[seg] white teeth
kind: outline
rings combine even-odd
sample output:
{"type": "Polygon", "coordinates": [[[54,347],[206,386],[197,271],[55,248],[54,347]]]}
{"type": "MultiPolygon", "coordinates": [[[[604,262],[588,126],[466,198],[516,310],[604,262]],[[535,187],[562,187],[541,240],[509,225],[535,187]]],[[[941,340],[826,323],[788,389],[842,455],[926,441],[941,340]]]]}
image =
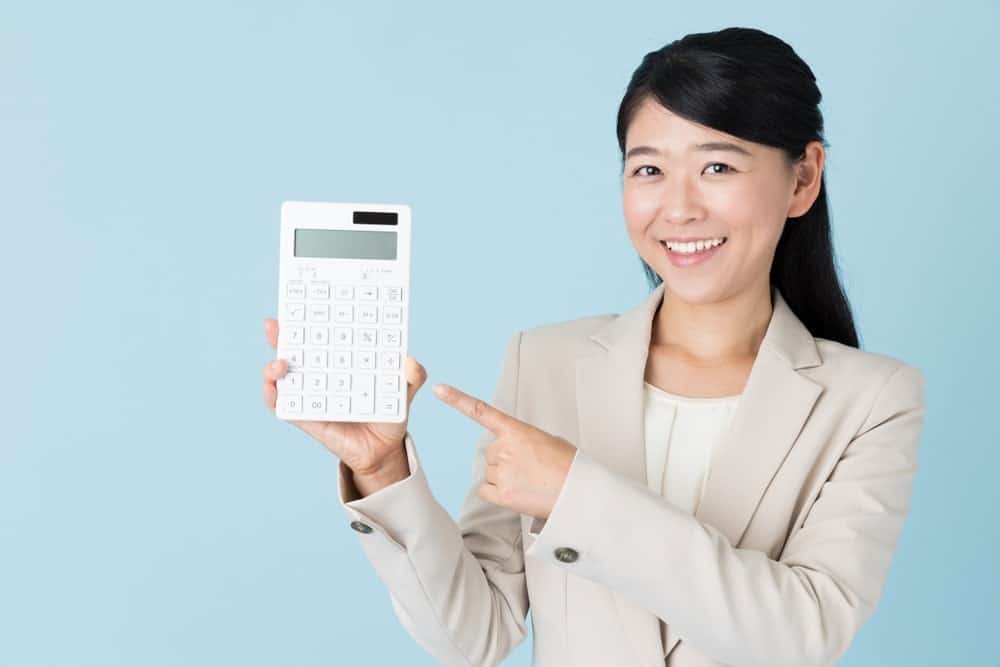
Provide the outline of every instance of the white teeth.
{"type": "Polygon", "coordinates": [[[726,236],[708,240],[700,240],[696,242],[677,243],[671,242],[663,242],[670,250],[684,254],[697,252],[715,247],[722,244],[726,240],[726,236]]]}

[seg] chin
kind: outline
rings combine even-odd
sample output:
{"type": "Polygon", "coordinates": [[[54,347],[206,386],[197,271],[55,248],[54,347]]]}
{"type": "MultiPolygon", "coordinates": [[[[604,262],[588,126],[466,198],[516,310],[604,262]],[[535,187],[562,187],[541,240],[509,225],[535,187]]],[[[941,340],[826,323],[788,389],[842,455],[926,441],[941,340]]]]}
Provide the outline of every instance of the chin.
{"type": "Polygon", "coordinates": [[[661,276],[666,286],[665,290],[671,293],[672,297],[682,302],[694,305],[710,304],[720,300],[721,288],[713,279],[699,280],[691,279],[684,276],[677,277],[669,274],[661,276]]]}

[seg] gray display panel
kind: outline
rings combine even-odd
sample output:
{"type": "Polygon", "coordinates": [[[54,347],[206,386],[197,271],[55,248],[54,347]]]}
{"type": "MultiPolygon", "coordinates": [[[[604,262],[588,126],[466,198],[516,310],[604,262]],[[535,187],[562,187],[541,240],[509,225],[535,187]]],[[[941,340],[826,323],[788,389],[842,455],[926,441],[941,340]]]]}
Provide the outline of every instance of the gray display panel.
{"type": "Polygon", "coordinates": [[[293,253],[295,257],[360,259],[394,260],[397,258],[397,232],[313,229],[294,229],[294,248],[293,253]]]}

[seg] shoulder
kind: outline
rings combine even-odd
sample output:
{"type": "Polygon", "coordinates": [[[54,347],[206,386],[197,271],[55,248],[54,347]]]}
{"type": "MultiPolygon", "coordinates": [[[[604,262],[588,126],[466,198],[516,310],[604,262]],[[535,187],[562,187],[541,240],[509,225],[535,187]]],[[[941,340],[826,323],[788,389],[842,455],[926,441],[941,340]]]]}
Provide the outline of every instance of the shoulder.
{"type": "Polygon", "coordinates": [[[530,335],[533,340],[565,343],[574,340],[586,339],[590,334],[599,329],[607,322],[618,317],[618,313],[608,313],[592,315],[573,319],[538,325],[524,329],[521,334],[530,335]]]}
{"type": "Polygon", "coordinates": [[[530,371],[535,375],[543,375],[560,372],[572,366],[573,360],[582,352],[592,352],[597,344],[590,340],[590,335],[618,316],[617,314],[600,314],[532,326],[514,331],[507,342],[504,357],[504,367],[509,369],[518,368],[521,374],[526,371],[530,371]]]}
{"type": "Polygon", "coordinates": [[[552,355],[553,354],[567,354],[574,355],[579,351],[591,348],[593,344],[590,340],[590,335],[600,329],[608,322],[619,316],[615,313],[607,313],[587,316],[529,327],[519,331],[516,337],[520,336],[521,353],[552,355]]]}
{"type": "Polygon", "coordinates": [[[919,368],[897,357],[884,353],[859,349],[839,342],[821,338],[814,338],[817,348],[823,361],[822,367],[828,372],[857,379],[862,378],[870,380],[885,379],[897,372],[909,375],[919,375],[922,379],[923,373],[919,368]]]}
{"type": "Polygon", "coordinates": [[[858,398],[864,396],[864,403],[873,408],[876,403],[905,404],[912,406],[923,405],[925,377],[921,369],[897,357],[880,352],[863,350],[828,339],[814,338],[823,363],[819,366],[802,370],[808,375],[818,381],[834,394],[844,393],[858,398]]]}

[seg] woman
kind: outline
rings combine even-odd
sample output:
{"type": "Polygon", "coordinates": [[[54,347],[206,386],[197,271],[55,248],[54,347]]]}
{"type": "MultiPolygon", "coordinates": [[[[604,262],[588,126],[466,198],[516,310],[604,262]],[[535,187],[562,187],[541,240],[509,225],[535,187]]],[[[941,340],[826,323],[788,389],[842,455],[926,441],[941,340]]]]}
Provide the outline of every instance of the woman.
{"type": "MultiPolygon", "coordinates": [[[[834,266],[823,172],[825,154],[819,92],[810,69],[785,42],[758,30],[732,28],[687,36],[647,55],[634,73],[619,110],[617,132],[623,159],[623,205],[628,233],[654,289],[645,301],[621,315],[600,315],[523,330],[510,338],[492,405],[443,384],[435,387],[439,397],[486,428],[475,455],[475,482],[456,521],[433,499],[406,425],[294,422],[340,457],[340,499],[375,570],[388,587],[397,616],[418,643],[444,665],[498,664],[524,637],[530,600],[536,665],[664,665],[833,665],[875,609],[908,508],[924,414],[923,373],[893,357],[859,350],[854,324],[834,266]]],[[[409,402],[428,375],[411,357],[406,363],[409,402]]],[[[265,369],[264,400],[273,411],[276,381],[287,369],[265,369]]],[[[278,323],[266,320],[267,337],[275,345],[278,323]]]]}

